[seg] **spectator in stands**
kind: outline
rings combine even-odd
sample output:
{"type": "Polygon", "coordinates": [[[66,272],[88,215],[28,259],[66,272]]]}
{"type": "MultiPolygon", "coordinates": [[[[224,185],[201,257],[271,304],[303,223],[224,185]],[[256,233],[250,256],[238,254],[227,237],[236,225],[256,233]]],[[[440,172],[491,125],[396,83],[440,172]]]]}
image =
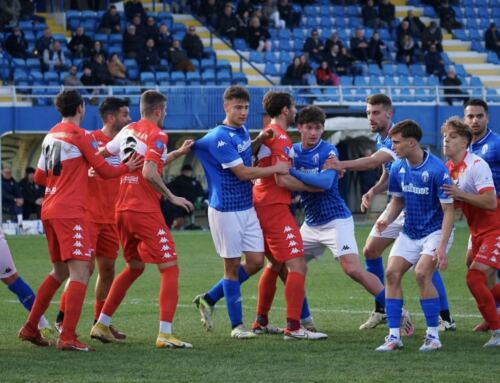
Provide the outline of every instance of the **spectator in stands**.
{"type": "Polygon", "coordinates": [[[156,41],[157,37],[159,33],[159,29],[156,23],[156,21],[154,17],[148,16],[146,20],[145,33],[146,31],[146,38],[151,38],[156,41]]]}
{"type": "Polygon", "coordinates": [[[4,165],[2,171],[2,211],[4,220],[9,219],[17,219],[18,222],[22,222],[22,208],[24,201],[22,197],[21,191],[17,182],[12,176],[12,171],[10,165],[4,165]]]}
{"type": "Polygon", "coordinates": [[[310,59],[318,63],[320,63],[323,59],[323,55],[324,45],[319,36],[319,32],[316,28],[311,31],[311,36],[307,38],[305,42],[303,47],[303,51],[307,53],[310,59]]]}
{"type": "Polygon", "coordinates": [[[271,37],[267,29],[261,26],[260,22],[258,17],[255,16],[250,19],[250,25],[248,29],[248,44],[251,48],[260,52],[264,51],[268,52],[271,51],[271,37]]]}
{"type": "Polygon", "coordinates": [[[281,82],[282,85],[304,85],[303,72],[301,61],[299,57],[295,57],[292,63],[288,66],[284,76],[281,82]]]}
{"type": "Polygon", "coordinates": [[[113,85],[118,85],[123,86],[133,84],[128,78],[127,70],[125,66],[121,61],[117,53],[112,53],[107,61],[107,65],[111,78],[113,85]]]}
{"type": "Polygon", "coordinates": [[[198,9],[198,14],[201,20],[209,25],[216,30],[217,27],[220,8],[216,0],[202,0],[202,2],[198,9]]]}
{"type": "Polygon", "coordinates": [[[133,19],[135,15],[139,14],[143,20],[144,18],[145,20],[146,14],[145,10],[140,0],[129,0],[129,1],[125,3],[124,7],[125,15],[127,19],[129,22],[133,19]]]}
{"type": "Polygon", "coordinates": [[[500,33],[497,29],[495,23],[491,23],[489,27],[485,32],[484,38],[485,40],[485,46],[487,50],[495,51],[500,59],[500,33]]]}
{"type": "Polygon", "coordinates": [[[460,88],[462,84],[461,80],[457,77],[453,68],[449,68],[447,72],[447,76],[443,79],[442,84],[445,87],[444,92],[445,96],[444,99],[450,106],[453,105],[453,100],[457,100],[462,102],[466,102],[469,98],[468,93],[464,91],[460,88]]]}
{"type": "Polygon", "coordinates": [[[90,57],[94,57],[96,54],[100,54],[104,56],[105,59],[107,57],[107,53],[103,48],[101,41],[97,40],[93,42],[93,44],[92,48],[90,52],[90,57]]]}
{"type": "MultiPolygon", "coordinates": [[[[343,47],[340,51],[340,67],[336,69],[344,68],[346,72],[344,73],[347,75],[355,76],[363,74],[362,66],[356,63],[356,58],[350,53],[346,47],[343,47]]],[[[336,72],[340,75],[338,71],[336,72]]]]}
{"type": "Polygon", "coordinates": [[[28,52],[28,44],[22,32],[19,27],[14,27],[11,34],[7,38],[5,42],[5,48],[8,53],[14,58],[20,58],[25,59],[31,56],[28,52]]]}
{"type": "Polygon", "coordinates": [[[381,69],[382,67],[382,63],[384,59],[386,50],[387,48],[384,42],[380,39],[380,35],[378,31],[375,31],[372,36],[369,42],[368,47],[368,56],[369,60],[375,61],[381,69]]]}
{"type": "Polygon", "coordinates": [[[67,68],[66,63],[66,59],[64,53],[61,49],[61,44],[59,40],[54,40],[52,44],[43,53],[43,65],[44,70],[55,71],[61,72],[67,68]]]}
{"type": "Polygon", "coordinates": [[[279,16],[280,19],[285,21],[286,28],[292,29],[299,25],[301,15],[294,12],[293,7],[289,4],[288,0],[279,0],[277,8],[278,8],[279,16]]]}
{"type": "Polygon", "coordinates": [[[173,40],[173,44],[169,51],[168,59],[172,66],[174,70],[189,72],[195,71],[195,68],[191,61],[188,57],[186,52],[182,49],[179,40],[173,40]]]}
{"type": "Polygon", "coordinates": [[[68,73],[64,78],[63,81],[63,85],[66,86],[75,86],[75,87],[79,86],[83,86],[83,84],[79,78],[78,79],[77,74],[78,68],[74,65],[69,68],[68,73]]]}
{"type": "Polygon", "coordinates": [[[264,0],[262,7],[262,11],[263,17],[270,21],[270,24],[279,29],[285,28],[286,24],[284,20],[280,18],[280,15],[277,6],[277,0],[264,0]]]}
{"type": "Polygon", "coordinates": [[[364,35],[364,31],[361,27],[355,30],[355,35],[351,38],[350,43],[351,52],[355,59],[361,61],[366,62],[368,59],[368,43],[364,35]]]}
{"type": "Polygon", "coordinates": [[[108,9],[104,14],[100,22],[99,31],[106,34],[115,33],[121,33],[121,18],[119,14],[115,5],[111,5],[108,9]]]}
{"type": "Polygon", "coordinates": [[[35,56],[39,56],[39,57],[43,56],[43,52],[47,49],[48,49],[55,39],[52,35],[50,28],[45,28],[43,32],[43,35],[36,40],[35,45],[35,49],[33,53],[35,56]]]}
{"type": "Polygon", "coordinates": [[[42,204],[45,191],[43,187],[38,185],[34,181],[34,177],[35,169],[31,167],[27,167],[25,171],[25,176],[19,183],[20,188],[22,197],[24,202],[22,207],[23,213],[23,219],[27,220],[32,218],[33,215],[35,219],[40,219],[41,205],[42,204]]]}
{"type": "Polygon", "coordinates": [[[226,3],[223,13],[220,17],[218,21],[218,32],[224,37],[228,39],[233,43],[237,33],[239,24],[236,18],[233,14],[232,3],[226,3]]]}
{"type": "Polygon", "coordinates": [[[73,58],[83,58],[90,57],[90,51],[92,48],[93,42],[91,38],[85,34],[83,26],[78,26],[71,39],[68,45],[70,51],[73,58]]]}
{"type": "Polygon", "coordinates": [[[36,5],[34,0],[20,0],[21,9],[20,12],[19,18],[22,20],[27,21],[32,20],[30,21],[41,23],[45,23],[46,19],[45,18],[35,14],[36,10],[36,5]]]}
{"type": "Polygon", "coordinates": [[[240,0],[237,7],[236,14],[241,17],[243,17],[245,13],[248,15],[252,15],[255,9],[254,4],[249,0],[240,0]]]}
{"type": "Polygon", "coordinates": [[[427,75],[433,75],[437,76],[441,80],[445,74],[445,64],[440,52],[437,51],[436,45],[431,45],[428,52],[425,54],[424,59],[426,70],[427,75]]]}
{"type": "Polygon", "coordinates": [[[92,58],[90,65],[92,72],[96,79],[99,85],[112,85],[112,78],[108,68],[107,64],[103,55],[98,53],[96,53],[92,58]]]}
{"type": "Polygon", "coordinates": [[[409,26],[409,22],[407,21],[402,21],[398,26],[396,30],[396,40],[395,44],[397,49],[402,45],[404,37],[407,35],[411,36],[411,32],[409,26]]]}
{"type": "Polygon", "coordinates": [[[155,42],[158,52],[161,58],[168,59],[168,55],[173,43],[173,38],[169,31],[167,26],[163,23],[159,28],[159,33],[155,42]]]}
{"type": "Polygon", "coordinates": [[[204,50],[203,44],[200,38],[196,33],[196,26],[189,26],[188,30],[184,37],[182,41],[182,48],[186,51],[188,58],[193,59],[201,60],[203,57],[203,48],[204,50]]]}
{"type": "Polygon", "coordinates": [[[324,49],[324,54],[328,54],[330,52],[333,45],[338,45],[340,52],[340,49],[344,46],[343,42],[339,39],[338,34],[336,31],[332,31],[332,32],[329,38],[325,40],[324,49]]]}
{"type": "Polygon", "coordinates": [[[136,14],[132,19],[131,23],[135,26],[136,30],[136,35],[137,35],[143,38],[145,42],[147,36],[147,31],[146,27],[143,23],[143,19],[140,14],[136,14]]]}
{"type": "Polygon", "coordinates": [[[136,58],[138,54],[142,49],[144,45],[144,38],[136,34],[136,28],[133,24],[129,24],[125,33],[124,32],[123,40],[122,44],[124,53],[127,58],[136,58]]]}
{"type": "Polygon", "coordinates": [[[18,20],[20,15],[21,9],[21,5],[19,0],[2,0],[0,3],[0,29],[5,26],[8,27],[12,27],[18,24],[18,20]]]}
{"type": "Polygon", "coordinates": [[[378,10],[375,8],[373,0],[367,0],[365,5],[362,8],[361,17],[362,15],[364,26],[375,29],[387,27],[386,26],[385,22],[379,18],[378,10]]]}
{"type": "Polygon", "coordinates": [[[299,58],[300,60],[303,77],[309,75],[309,74],[313,74],[313,70],[310,64],[309,63],[309,59],[307,54],[301,54],[299,58]]]}
{"type": "Polygon", "coordinates": [[[404,35],[403,40],[398,49],[396,57],[397,61],[410,65],[413,63],[414,56],[415,52],[415,44],[413,38],[409,35],[404,35]]]}
{"type": "Polygon", "coordinates": [[[428,27],[424,31],[422,39],[422,48],[425,52],[429,50],[431,45],[435,45],[438,52],[443,52],[442,43],[443,36],[442,35],[441,28],[438,28],[436,21],[431,21],[428,27]]]}
{"type": "Polygon", "coordinates": [[[462,28],[462,24],[456,20],[456,14],[453,8],[449,6],[449,1],[443,0],[440,7],[438,9],[438,13],[441,23],[441,27],[445,28],[449,32],[447,33],[452,33],[452,29],[462,28]]]}
{"type": "Polygon", "coordinates": [[[141,52],[137,60],[140,66],[141,71],[155,72],[160,71],[168,71],[168,67],[161,65],[160,57],[156,48],[154,40],[151,38],[146,39],[146,46],[141,52]]]}
{"type": "Polygon", "coordinates": [[[414,14],[413,9],[412,11],[411,9],[407,11],[407,16],[402,20],[408,22],[409,26],[410,33],[413,38],[421,38],[423,33],[425,29],[425,25],[424,24],[420,19],[419,17],[414,14]]]}
{"type": "Polygon", "coordinates": [[[338,44],[333,44],[335,45],[331,45],[330,51],[326,52],[326,50],[325,49],[324,56],[324,60],[327,61],[329,67],[335,72],[340,75],[344,75],[345,71],[341,68],[339,68],[340,66],[340,51],[341,49],[338,44]]]}
{"type": "Polygon", "coordinates": [[[248,12],[244,12],[242,16],[238,14],[235,15],[238,26],[237,29],[237,34],[236,32],[237,37],[246,40],[248,39],[248,29],[250,21],[250,16],[248,12]]]}
{"type": "Polygon", "coordinates": [[[395,6],[387,0],[382,0],[379,2],[378,9],[379,13],[378,13],[380,20],[381,20],[387,24],[390,33],[392,33],[393,27],[394,27],[395,17],[395,6]]]}
{"type": "Polygon", "coordinates": [[[338,86],[340,82],[339,79],[334,72],[330,69],[326,60],[324,60],[319,67],[315,70],[316,81],[318,85],[329,86],[338,86]]]}
{"type": "MultiPolygon", "coordinates": [[[[92,70],[89,64],[86,64],[83,69],[83,73],[80,79],[84,86],[88,87],[92,87],[100,85],[99,84],[99,82],[92,72],[92,70]]],[[[95,87],[96,88],[89,88],[85,89],[85,93],[95,95],[99,94],[99,88],[95,87]]],[[[92,99],[90,103],[93,103],[97,101],[92,99]]]]}

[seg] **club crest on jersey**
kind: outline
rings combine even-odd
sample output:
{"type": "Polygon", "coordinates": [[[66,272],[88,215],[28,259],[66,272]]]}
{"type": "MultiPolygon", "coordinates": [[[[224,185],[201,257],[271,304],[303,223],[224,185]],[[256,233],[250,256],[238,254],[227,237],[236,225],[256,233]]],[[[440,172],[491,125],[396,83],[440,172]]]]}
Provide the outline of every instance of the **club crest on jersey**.
{"type": "Polygon", "coordinates": [[[316,165],[319,164],[319,155],[317,152],[312,158],[312,162],[316,165]]]}
{"type": "Polygon", "coordinates": [[[487,152],[489,148],[488,144],[484,144],[481,149],[482,156],[483,154],[484,156],[487,152]]]}
{"type": "Polygon", "coordinates": [[[162,150],[164,147],[164,145],[162,141],[158,140],[155,143],[155,145],[158,150],[162,150]]]}
{"type": "Polygon", "coordinates": [[[421,174],[421,178],[424,183],[427,183],[429,179],[429,173],[426,171],[425,171],[421,174]]]}
{"type": "Polygon", "coordinates": [[[91,145],[94,150],[97,150],[98,148],[98,144],[96,140],[92,140],[91,145]]]}

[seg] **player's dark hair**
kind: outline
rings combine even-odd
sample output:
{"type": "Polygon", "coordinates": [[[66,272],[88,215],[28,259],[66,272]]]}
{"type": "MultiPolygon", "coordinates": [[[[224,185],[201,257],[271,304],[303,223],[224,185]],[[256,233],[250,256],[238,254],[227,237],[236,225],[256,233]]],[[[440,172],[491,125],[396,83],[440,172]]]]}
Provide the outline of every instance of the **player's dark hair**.
{"type": "Polygon", "coordinates": [[[244,101],[249,102],[250,98],[248,91],[244,88],[240,86],[229,86],[224,92],[223,97],[223,101],[226,102],[236,99],[236,100],[240,100],[244,101]]]}
{"type": "Polygon", "coordinates": [[[101,104],[99,107],[99,113],[102,120],[104,121],[107,116],[111,114],[117,114],[122,107],[128,107],[130,102],[126,99],[123,99],[115,97],[107,97],[101,104]]]}
{"type": "Polygon", "coordinates": [[[155,109],[164,107],[167,101],[167,99],[165,95],[157,91],[153,90],[148,90],[141,94],[140,103],[140,109],[141,115],[147,116],[151,114],[155,109]]]}
{"type": "Polygon", "coordinates": [[[264,109],[268,115],[272,118],[276,117],[280,115],[283,108],[286,107],[291,108],[294,103],[292,97],[289,93],[284,92],[268,91],[264,96],[262,104],[263,104],[264,109]]]}
{"type": "Polygon", "coordinates": [[[378,93],[380,94],[374,94],[367,97],[366,102],[371,105],[383,105],[384,109],[387,110],[392,110],[392,102],[390,98],[387,95],[378,93]]]}
{"type": "Polygon", "coordinates": [[[72,117],[76,115],[78,107],[84,104],[83,98],[77,90],[64,90],[56,96],[55,103],[56,108],[60,114],[64,117],[72,117]]]}
{"type": "Polygon", "coordinates": [[[318,123],[324,125],[325,119],[326,121],[326,116],[323,110],[317,106],[313,105],[309,105],[302,109],[298,115],[297,120],[297,124],[318,123]]]}
{"type": "Polygon", "coordinates": [[[488,111],[488,106],[486,102],[484,100],[480,99],[468,99],[464,104],[464,109],[468,107],[469,106],[478,106],[483,107],[483,108],[487,115],[488,111]]]}
{"type": "Polygon", "coordinates": [[[397,134],[401,134],[405,138],[413,138],[420,143],[422,136],[422,130],[416,121],[410,119],[406,119],[398,123],[391,128],[389,132],[389,136],[392,137],[397,134]]]}
{"type": "Polygon", "coordinates": [[[466,124],[457,116],[453,116],[446,120],[442,126],[441,131],[443,135],[449,132],[450,129],[457,133],[458,135],[466,138],[468,142],[467,145],[471,144],[473,137],[473,132],[471,128],[466,124]]]}

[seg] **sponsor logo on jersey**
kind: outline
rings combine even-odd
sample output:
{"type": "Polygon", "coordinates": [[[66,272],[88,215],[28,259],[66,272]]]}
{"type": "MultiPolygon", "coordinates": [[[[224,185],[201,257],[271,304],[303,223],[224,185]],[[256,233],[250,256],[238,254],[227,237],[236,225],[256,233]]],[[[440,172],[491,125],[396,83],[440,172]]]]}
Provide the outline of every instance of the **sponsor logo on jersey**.
{"type": "Polygon", "coordinates": [[[171,254],[167,252],[168,253],[164,253],[162,258],[170,258],[173,256],[171,254]]]}
{"type": "Polygon", "coordinates": [[[79,256],[83,255],[82,251],[80,249],[77,249],[73,250],[72,254],[78,256],[79,256]]]}
{"type": "Polygon", "coordinates": [[[74,234],[73,238],[76,239],[81,239],[84,237],[79,233],[78,232],[74,234]]]}
{"type": "Polygon", "coordinates": [[[222,140],[219,140],[217,144],[217,148],[221,148],[226,145],[228,144],[222,140]]]}
{"type": "Polygon", "coordinates": [[[159,243],[168,243],[168,239],[165,237],[161,237],[159,241],[159,243]]]}
{"type": "Polygon", "coordinates": [[[249,140],[245,140],[247,141],[243,141],[240,145],[239,143],[237,146],[238,153],[242,153],[243,152],[249,148],[251,144],[251,141],[249,140]]]}
{"type": "Polygon", "coordinates": [[[170,247],[167,245],[163,245],[161,250],[164,251],[170,250],[170,247]]]}
{"type": "Polygon", "coordinates": [[[235,135],[235,134],[231,132],[229,133],[230,137],[236,136],[235,135]]]}
{"type": "Polygon", "coordinates": [[[299,170],[302,172],[310,174],[315,174],[319,173],[319,169],[317,168],[308,169],[310,168],[299,167],[301,168],[299,170]]]}
{"type": "Polygon", "coordinates": [[[428,195],[429,193],[429,188],[427,187],[420,187],[414,186],[411,182],[409,185],[405,185],[402,181],[401,186],[403,192],[411,193],[421,195],[428,195]]]}
{"type": "Polygon", "coordinates": [[[429,179],[429,175],[428,171],[424,171],[421,175],[422,182],[427,183],[429,179]]]}
{"type": "Polygon", "coordinates": [[[139,177],[137,176],[123,176],[122,178],[121,176],[120,183],[123,184],[138,184],[139,182],[139,177]]]}
{"type": "Polygon", "coordinates": [[[56,193],[57,189],[57,188],[55,185],[54,187],[50,188],[52,187],[47,187],[45,191],[45,194],[52,195],[56,193]]]}

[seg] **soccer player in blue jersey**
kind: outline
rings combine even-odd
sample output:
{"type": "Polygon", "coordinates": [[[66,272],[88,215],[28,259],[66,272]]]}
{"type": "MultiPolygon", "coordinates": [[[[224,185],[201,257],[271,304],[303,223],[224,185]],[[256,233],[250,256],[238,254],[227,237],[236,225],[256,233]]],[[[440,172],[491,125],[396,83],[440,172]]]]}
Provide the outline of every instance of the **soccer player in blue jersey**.
{"type": "MultiPolygon", "coordinates": [[[[361,171],[374,169],[383,166],[383,173],[378,181],[362,198],[361,208],[366,211],[370,206],[374,196],[387,190],[389,172],[393,161],[398,159],[392,148],[392,144],[389,134],[392,127],[393,108],[391,99],[383,94],[375,94],[367,97],[366,113],[372,133],[377,133],[376,142],[377,151],[370,156],[348,161],[336,161],[335,170],[342,170],[361,171]]],[[[369,235],[363,250],[365,258],[365,266],[367,270],[374,274],[384,283],[384,268],[382,255],[385,249],[391,245],[398,236],[403,226],[404,220],[404,212],[382,232],[378,233],[374,225],[369,235]]],[[[440,330],[456,331],[456,325],[450,314],[446,290],[440,274],[436,272],[433,276],[433,282],[439,294],[440,300],[440,330]]],[[[386,321],[385,309],[381,306],[379,302],[375,301],[375,309],[371,313],[367,321],[361,325],[360,329],[371,329],[386,321]]],[[[403,320],[401,325],[402,335],[412,335],[414,330],[408,310],[403,310],[403,320]]],[[[386,209],[379,217],[384,217],[387,213],[386,209]]]]}
{"type": "Polygon", "coordinates": [[[231,86],[224,91],[223,101],[226,116],[222,124],[217,126],[195,143],[194,150],[206,173],[209,192],[209,208],[208,212],[209,224],[216,251],[224,259],[224,277],[205,294],[195,297],[194,302],[200,311],[204,325],[209,331],[213,325],[211,316],[215,303],[224,296],[232,327],[231,336],[238,339],[252,338],[256,336],[252,331],[245,328],[242,317],[242,299],[239,285],[262,268],[264,261],[264,245],[262,231],[252,201],[252,179],[261,178],[276,174],[288,174],[289,163],[279,160],[275,165],[263,168],[252,167],[252,143],[245,124],[249,110],[249,94],[243,87],[231,86]],[[245,253],[245,264],[240,263],[241,253],[245,253]]]}
{"type": "MultiPolygon", "coordinates": [[[[464,105],[464,122],[471,127],[473,134],[473,140],[468,150],[484,159],[490,167],[492,173],[496,191],[500,195],[500,135],[494,132],[487,127],[489,122],[488,113],[488,106],[486,102],[480,99],[470,99],[464,105]]],[[[483,322],[474,327],[474,331],[486,331],[489,329],[487,324],[484,320],[483,322]]],[[[469,239],[468,249],[466,258],[469,262],[471,258],[471,251],[472,245],[469,239]]],[[[497,308],[500,314],[500,308],[498,305],[497,308]]],[[[500,270],[497,277],[500,278],[500,270]]]]}
{"type": "Polygon", "coordinates": [[[389,328],[389,333],[384,344],[378,347],[377,351],[392,351],[403,347],[400,335],[401,310],[403,305],[403,296],[401,281],[404,274],[413,266],[415,270],[416,280],[420,290],[420,303],[426,319],[427,329],[424,344],[420,347],[419,351],[432,351],[442,348],[438,333],[438,324],[440,305],[438,293],[432,281],[432,277],[436,268],[445,270],[448,264],[447,253],[452,242],[453,218],[454,220],[453,200],[444,193],[442,186],[451,183],[448,171],[443,162],[433,155],[423,150],[419,143],[422,136],[422,131],[418,124],[411,120],[404,120],[393,127],[389,134],[392,141],[392,147],[399,159],[392,164],[389,177],[389,191],[392,197],[385,216],[377,221],[376,228],[381,233],[405,210],[405,220],[402,229],[391,250],[386,271],[386,309],[389,328]]]}

